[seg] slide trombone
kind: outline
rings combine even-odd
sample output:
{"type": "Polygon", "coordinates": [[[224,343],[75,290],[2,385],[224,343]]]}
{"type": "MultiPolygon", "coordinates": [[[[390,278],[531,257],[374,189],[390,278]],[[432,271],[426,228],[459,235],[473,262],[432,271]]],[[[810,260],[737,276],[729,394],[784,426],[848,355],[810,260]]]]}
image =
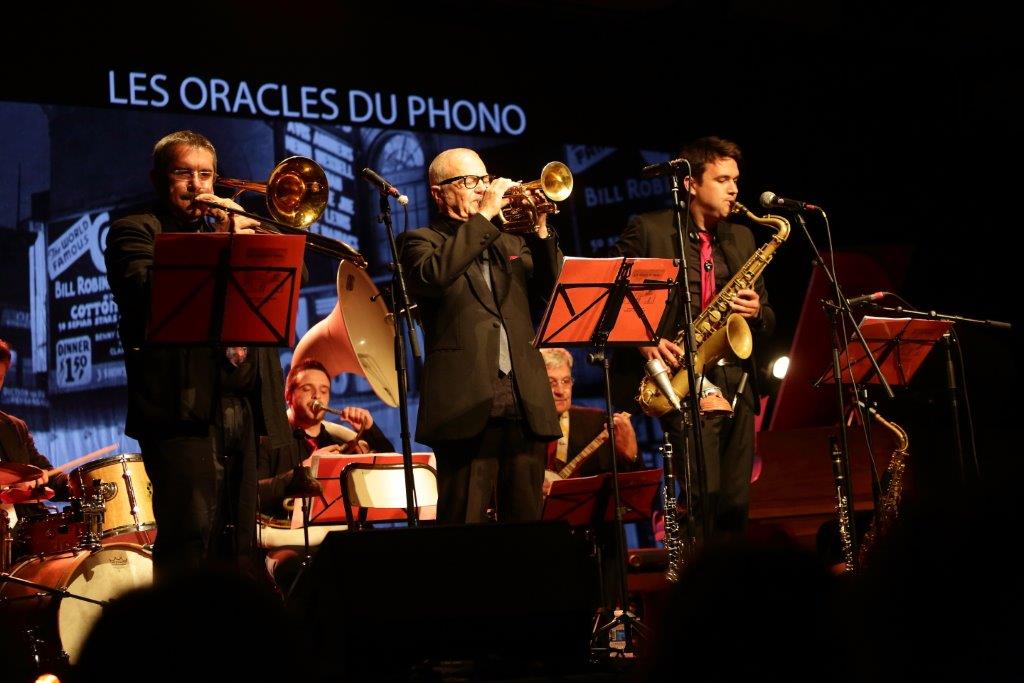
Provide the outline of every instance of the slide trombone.
{"type": "Polygon", "coordinates": [[[308,227],[322,216],[327,204],[329,188],[325,172],[315,161],[306,157],[293,156],[283,160],[274,167],[266,183],[228,178],[220,178],[215,181],[216,185],[236,189],[232,199],[236,200],[245,190],[265,194],[268,211],[274,219],[268,218],[242,210],[226,208],[213,202],[195,199],[195,192],[184,195],[199,204],[250,218],[260,222],[255,232],[275,234],[304,235],[309,249],[331,257],[352,262],[362,268],[366,268],[366,259],[349,244],[315,233],[308,232],[308,227]]]}

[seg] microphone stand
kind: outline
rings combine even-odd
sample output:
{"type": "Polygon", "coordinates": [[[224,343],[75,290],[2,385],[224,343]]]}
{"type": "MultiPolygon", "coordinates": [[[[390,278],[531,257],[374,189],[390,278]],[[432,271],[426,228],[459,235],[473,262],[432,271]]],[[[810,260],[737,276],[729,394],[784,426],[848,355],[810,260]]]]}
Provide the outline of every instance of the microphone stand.
{"type": "MultiPolygon", "coordinates": [[[[679,176],[675,173],[670,176],[675,226],[680,255],[680,276],[676,279],[679,291],[678,304],[682,309],[684,336],[684,363],[690,387],[689,395],[683,398],[686,406],[681,413],[682,452],[686,466],[684,470],[688,472],[692,455],[696,456],[697,497],[699,497],[702,537],[706,541],[709,533],[707,494],[707,474],[698,400],[692,400],[699,390],[694,366],[693,323],[686,244],[684,234],[684,219],[687,233],[691,230],[691,217],[687,202],[681,200],[679,176]],[[693,429],[694,454],[691,454],[687,427],[693,429]]],[[[687,509],[687,526],[692,529],[693,521],[692,507],[687,509]]],[[[687,177],[692,174],[689,163],[684,158],[687,177]]],[[[693,498],[688,490],[685,495],[688,501],[693,498]]]]}
{"type": "MultiPolygon", "coordinates": [[[[844,533],[843,520],[847,521],[848,544],[847,555],[856,565],[858,554],[858,542],[854,520],[853,490],[851,478],[850,453],[846,423],[845,400],[840,363],[841,346],[848,345],[840,332],[839,318],[843,317],[849,321],[888,398],[894,398],[893,390],[881,370],[854,317],[847,299],[843,294],[835,274],[826,264],[819,251],[801,214],[794,211],[795,219],[799,224],[821,268],[832,286],[835,301],[821,301],[823,308],[829,319],[831,329],[832,363],[832,377],[835,385],[840,437],[839,444],[830,450],[838,492],[838,509],[841,533],[844,533]]],[[[868,417],[857,404],[856,409],[860,411],[863,424],[869,424],[868,417]]],[[[856,571],[855,567],[847,567],[847,571],[856,571]]],[[[824,217],[825,212],[819,209],[824,217]]]]}
{"type": "Polygon", "coordinates": [[[417,339],[411,305],[400,260],[392,222],[389,195],[382,187],[376,185],[380,194],[380,212],[377,221],[385,225],[392,258],[391,268],[393,273],[391,289],[392,301],[395,311],[393,318],[395,322],[395,354],[398,384],[404,476],[406,492],[407,510],[406,510],[409,527],[418,527],[418,507],[414,482],[411,439],[408,409],[408,372],[404,336],[407,329],[412,348],[413,356],[418,360],[422,358],[417,339]]]}

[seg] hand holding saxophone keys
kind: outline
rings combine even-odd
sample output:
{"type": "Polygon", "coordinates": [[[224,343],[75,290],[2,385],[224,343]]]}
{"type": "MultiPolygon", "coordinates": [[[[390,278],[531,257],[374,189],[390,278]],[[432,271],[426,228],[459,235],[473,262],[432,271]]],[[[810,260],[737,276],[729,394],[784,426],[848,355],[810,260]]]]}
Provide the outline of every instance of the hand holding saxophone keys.
{"type": "Polygon", "coordinates": [[[681,364],[679,359],[683,357],[683,349],[673,341],[666,338],[661,338],[657,346],[649,346],[639,347],[640,353],[644,356],[645,360],[659,359],[672,369],[679,369],[681,364]]]}
{"type": "Polygon", "coordinates": [[[760,308],[759,296],[755,290],[749,289],[739,289],[729,303],[731,310],[745,318],[754,318],[759,314],[760,308]]]}

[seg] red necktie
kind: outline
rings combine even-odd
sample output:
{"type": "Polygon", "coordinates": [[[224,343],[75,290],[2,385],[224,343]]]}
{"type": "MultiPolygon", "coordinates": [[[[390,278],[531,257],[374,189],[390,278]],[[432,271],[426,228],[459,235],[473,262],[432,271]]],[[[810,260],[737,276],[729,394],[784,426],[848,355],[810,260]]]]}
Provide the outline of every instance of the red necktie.
{"type": "Polygon", "coordinates": [[[305,436],[306,443],[308,447],[310,455],[319,448],[319,446],[316,438],[308,435],[305,436]]]}
{"type": "Polygon", "coordinates": [[[701,293],[701,303],[700,310],[703,311],[708,305],[714,297],[716,284],[715,279],[714,266],[711,241],[712,237],[707,230],[702,230],[697,232],[700,242],[701,293]]]}

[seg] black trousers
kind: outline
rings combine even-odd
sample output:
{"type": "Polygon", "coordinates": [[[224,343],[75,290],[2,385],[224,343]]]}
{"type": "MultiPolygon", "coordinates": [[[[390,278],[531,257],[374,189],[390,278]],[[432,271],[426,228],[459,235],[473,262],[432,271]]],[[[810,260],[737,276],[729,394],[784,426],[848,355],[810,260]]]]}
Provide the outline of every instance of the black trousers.
{"type": "Polygon", "coordinates": [[[499,522],[535,521],[541,517],[542,492],[545,450],[520,419],[492,418],[477,438],[439,444],[435,448],[438,476],[439,498],[437,512],[439,523],[455,524],[484,522],[488,520],[486,513],[493,498],[499,522]]]}
{"type": "Polygon", "coordinates": [[[235,566],[247,575],[255,577],[256,449],[252,415],[247,400],[225,397],[221,401],[217,425],[193,430],[183,429],[178,433],[146,437],[140,441],[145,468],[153,487],[153,502],[157,533],[154,549],[154,569],[158,578],[211,566],[235,566]]]}
{"type": "MultiPolygon", "coordinates": [[[[753,401],[748,383],[746,393],[737,403],[734,416],[701,417],[701,421],[707,479],[707,499],[709,535],[713,538],[720,535],[745,533],[747,525],[754,446],[754,425],[753,401]]],[[[671,415],[662,420],[663,427],[670,437],[676,457],[674,461],[675,474],[681,486],[685,480],[682,422],[678,415],[671,415]]],[[[726,399],[731,402],[743,372],[739,366],[714,367],[707,370],[707,379],[723,390],[726,399]]],[[[693,496],[693,516],[699,538],[702,526],[700,518],[701,502],[697,497],[698,489],[696,460],[691,465],[693,496]]],[[[691,435],[690,452],[695,459],[696,453],[691,435]]]]}

